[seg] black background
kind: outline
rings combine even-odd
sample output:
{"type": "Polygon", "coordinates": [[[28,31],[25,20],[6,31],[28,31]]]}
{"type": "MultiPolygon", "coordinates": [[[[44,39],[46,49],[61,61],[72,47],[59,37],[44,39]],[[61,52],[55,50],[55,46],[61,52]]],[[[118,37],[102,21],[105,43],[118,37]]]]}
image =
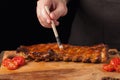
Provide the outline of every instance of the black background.
{"type": "MultiPolygon", "coordinates": [[[[20,46],[21,45],[30,45],[34,44],[43,43],[56,42],[52,29],[43,28],[38,21],[36,14],[36,0],[5,0],[1,2],[0,3],[0,51],[7,50],[13,50],[20,46]]],[[[57,28],[59,35],[61,39],[62,43],[67,43],[67,41],[69,36],[71,24],[72,24],[72,20],[74,16],[74,10],[76,9],[70,9],[71,7],[75,5],[68,4],[68,9],[69,13],[65,16],[59,19],[60,23],[60,24],[57,28]]]]}

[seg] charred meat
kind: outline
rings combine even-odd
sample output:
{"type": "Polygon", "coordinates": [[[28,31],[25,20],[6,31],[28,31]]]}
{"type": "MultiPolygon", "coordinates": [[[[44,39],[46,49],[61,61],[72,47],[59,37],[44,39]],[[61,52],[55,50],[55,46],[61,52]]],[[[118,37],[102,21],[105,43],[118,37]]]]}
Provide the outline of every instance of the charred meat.
{"type": "Polygon", "coordinates": [[[17,53],[23,52],[23,53],[27,55],[27,57],[33,59],[31,60],[40,61],[71,61],[78,62],[91,63],[95,63],[106,62],[108,58],[108,49],[107,45],[103,44],[101,44],[90,46],[78,46],[67,44],[63,44],[64,49],[62,50],[61,51],[56,43],[48,43],[46,44],[36,44],[28,46],[23,46],[23,45],[19,47],[16,49],[17,53]]]}

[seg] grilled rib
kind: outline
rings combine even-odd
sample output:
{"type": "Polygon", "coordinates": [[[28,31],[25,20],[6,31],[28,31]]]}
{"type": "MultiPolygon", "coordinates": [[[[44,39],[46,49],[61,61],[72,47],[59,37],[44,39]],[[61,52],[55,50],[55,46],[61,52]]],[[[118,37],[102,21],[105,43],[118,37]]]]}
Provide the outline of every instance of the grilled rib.
{"type": "Polygon", "coordinates": [[[107,45],[103,44],[101,44],[90,46],[78,46],[67,44],[63,44],[64,48],[63,50],[60,50],[57,44],[58,43],[48,43],[46,44],[36,44],[28,46],[24,46],[22,45],[16,49],[17,53],[23,52],[23,53],[27,55],[27,58],[30,58],[36,61],[71,61],[80,62],[91,63],[95,63],[106,62],[108,58],[108,53],[107,55],[108,49],[107,45]]]}

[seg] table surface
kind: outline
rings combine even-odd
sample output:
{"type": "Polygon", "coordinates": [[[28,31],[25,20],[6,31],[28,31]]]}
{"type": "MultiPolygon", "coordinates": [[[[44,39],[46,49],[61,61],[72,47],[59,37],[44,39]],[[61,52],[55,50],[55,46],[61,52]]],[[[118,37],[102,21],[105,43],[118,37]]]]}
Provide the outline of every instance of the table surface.
{"type": "MultiPolygon", "coordinates": [[[[12,71],[8,70],[3,67],[0,68],[0,80],[100,80],[104,77],[109,77],[120,78],[120,73],[114,72],[107,72],[102,70],[102,67],[104,63],[97,64],[87,63],[83,63],[67,62],[29,62],[28,64],[14,71],[12,71]]],[[[6,51],[1,53],[2,55],[6,53],[7,54],[12,53],[16,53],[13,51],[6,51]]]]}

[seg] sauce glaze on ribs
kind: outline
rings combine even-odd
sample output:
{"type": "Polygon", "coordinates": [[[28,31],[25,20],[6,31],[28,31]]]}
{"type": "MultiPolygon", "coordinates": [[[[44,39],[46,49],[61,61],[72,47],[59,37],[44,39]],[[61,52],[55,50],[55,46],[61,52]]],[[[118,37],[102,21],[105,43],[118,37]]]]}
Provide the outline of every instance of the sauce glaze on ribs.
{"type": "Polygon", "coordinates": [[[36,61],[69,61],[80,62],[91,63],[95,63],[106,62],[108,58],[108,49],[107,45],[103,44],[100,44],[92,46],[78,46],[67,44],[63,44],[64,49],[62,50],[60,50],[57,44],[58,43],[49,43],[45,44],[37,44],[29,46],[21,46],[16,49],[17,53],[22,52],[27,55],[27,58],[30,58],[36,61]]]}

